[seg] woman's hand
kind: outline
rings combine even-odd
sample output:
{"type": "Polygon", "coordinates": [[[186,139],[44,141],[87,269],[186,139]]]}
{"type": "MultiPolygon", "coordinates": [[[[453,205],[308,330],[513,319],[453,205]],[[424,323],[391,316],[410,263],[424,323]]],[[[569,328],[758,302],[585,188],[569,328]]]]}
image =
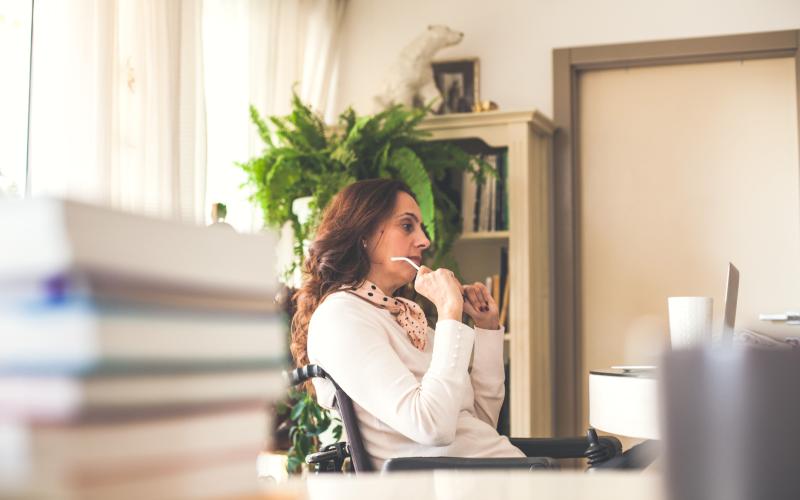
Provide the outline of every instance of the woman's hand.
{"type": "Polygon", "coordinates": [[[477,282],[472,285],[463,286],[465,298],[463,309],[466,313],[473,321],[476,327],[488,330],[498,330],[500,327],[498,306],[492,297],[487,287],[483,283],[477,282]]]}
{"type": "Polygon", "coordinates": [[[439,319],[453,319],[461,322],[464,304],[462,294],[461,285],[451,270],[441,268],[434,271],[425,266],[421,266],[414,283],[415,290],[432,302],[437,309],[439,319]]]}

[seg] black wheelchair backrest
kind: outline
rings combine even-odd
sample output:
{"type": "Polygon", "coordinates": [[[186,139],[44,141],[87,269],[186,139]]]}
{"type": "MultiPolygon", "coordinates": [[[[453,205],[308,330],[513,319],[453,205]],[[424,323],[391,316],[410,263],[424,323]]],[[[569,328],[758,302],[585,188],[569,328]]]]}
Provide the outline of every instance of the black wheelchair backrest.
{"type": "Polygon", "coordinates": [[[374,467],[366,451],[360,431],[352,400],[324,370],[318,365],[311,364],[295,369],[290,372],[290,383],[295,386],[314,378],[324,378],[333,384],[335,391],[334,406],[342,421],[347,438],[348,447],[354,471],[358,473],[374,471],[374,467]]]}

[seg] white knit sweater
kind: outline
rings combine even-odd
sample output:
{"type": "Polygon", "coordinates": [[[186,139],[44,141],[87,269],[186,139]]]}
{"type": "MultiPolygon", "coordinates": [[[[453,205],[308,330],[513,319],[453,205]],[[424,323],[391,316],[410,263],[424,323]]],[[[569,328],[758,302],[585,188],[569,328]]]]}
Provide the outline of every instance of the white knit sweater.
{"type": "MultiPolygon", "coordinates": [[[[429,328],[427,345],[424,353],[416,349],[388,311],[378,308],[347,292],[338,292],[329,296],[314,312],[309,324],[308,345],[309,360],[325,369],[353,401],[365,445],[377,470],[387,458],[409,456],[496,457],[524,457],[523,453],[495,430],[504,395],[503,330],[491,331],[471,328],[455,320],[438,321],[435,332],[429,328]],[[472,371],[467,371],[474,345],[472,371]]],[[[334,396],[333,386],[328,380],[314,379],[319,403],[330,409],[334,396]]]]}

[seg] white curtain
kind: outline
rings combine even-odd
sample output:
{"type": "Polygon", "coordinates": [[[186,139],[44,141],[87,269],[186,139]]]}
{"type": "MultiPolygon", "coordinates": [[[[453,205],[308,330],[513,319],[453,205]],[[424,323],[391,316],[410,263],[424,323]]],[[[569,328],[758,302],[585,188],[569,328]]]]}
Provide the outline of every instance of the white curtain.
{"type": "Polygon", "coordinates": [[[240,187],[244,176],[236,165],[261,152],[263,145],[249,119],[248,106],[253,103],[263,115],[286,114],[294,87],[303,100],[332,119],[339,33],[346,0],[36,0],[34,16],[30,167],[30,192],[35,195],[46,194],[74,198],[135,212],[201,223],[208,222],[211,203],[222,202],[228,204],[229,222],[242,231],[259,229],[260,216],[240,187]]]}
{"type": "Polygon", "coordinates": [[[195,222],[203,222],[205,186],[205,114],[202,81],[201,0],[37,0],[35,5],[32,83],[30,186],[31,194],[48,194],[80,199],[131,211],[195,222]]]}
{"type": "Polygon", "coordinates": [[[31,104],[30,190],[33,195],[47,194],[80,199],[130,211],[195,222],[203,222],[205,186],[205,116],[202,81],[201,11],[199,2],[188,0],[37,0],[35,7],[31,104]]]}
{"type": "Polygon", "coordinates": [[[247,198],[248,193],[239,188],[245,177],[235,163],[245,161],[263,150],[263,144],[250,120],[248,106],[253,104],[263,116],[287,114],[293,87],[302,99],[330,121],[335,117],[334,97],[341,23],[346,0],[205,0],[203,24],[208,127],[208,203],[223,202],[228,206],[228,222],[239,230],[248,231],[260,229],[260,213],[247,198]]]}

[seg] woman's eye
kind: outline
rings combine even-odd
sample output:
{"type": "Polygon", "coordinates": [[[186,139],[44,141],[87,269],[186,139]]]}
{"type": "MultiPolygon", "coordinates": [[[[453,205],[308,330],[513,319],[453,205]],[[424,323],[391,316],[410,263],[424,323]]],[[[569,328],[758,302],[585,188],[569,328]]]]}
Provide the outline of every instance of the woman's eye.
{"type": "Polygon", "coordinates": [[[410,232],[409,233],[413,231],[413,225],[409,223],[404,223],[403,222],[402,227],[406,232],[410,232]]]}

